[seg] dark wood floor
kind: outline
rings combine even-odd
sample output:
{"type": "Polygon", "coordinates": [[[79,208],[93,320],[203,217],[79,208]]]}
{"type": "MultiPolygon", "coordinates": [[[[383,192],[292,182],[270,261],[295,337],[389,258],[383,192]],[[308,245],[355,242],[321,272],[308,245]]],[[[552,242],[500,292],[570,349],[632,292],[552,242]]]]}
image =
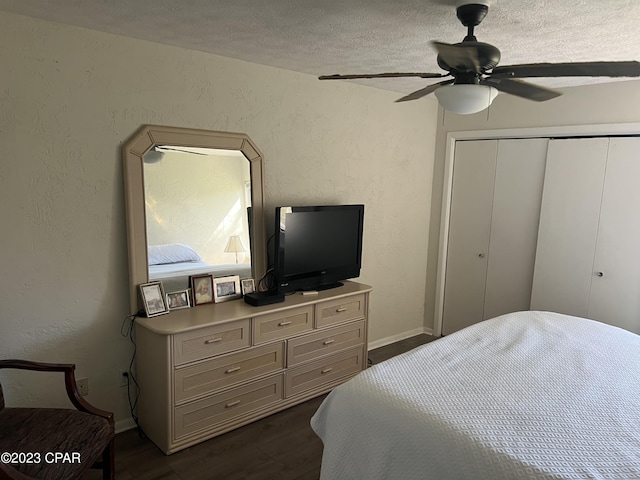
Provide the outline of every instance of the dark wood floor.
{"type": "MultiPolygon", "coordinates": [[[[310,419],[325,397],[323,395],[220,436],[169,456],[164,455],[150,440],[141,437],[136,429],[116,435],[116,480],[122,480],[217,480],[315,480],[319,478],[322,451],[322,444],[309,425],[310,419]]],[[[369,360],[375,364],[434,339],[427,335],[419,335],[369,352],[369,360]]],[[[86,478],[90,480],[101,478],[99,471],[92,471],[86,478]]]]}

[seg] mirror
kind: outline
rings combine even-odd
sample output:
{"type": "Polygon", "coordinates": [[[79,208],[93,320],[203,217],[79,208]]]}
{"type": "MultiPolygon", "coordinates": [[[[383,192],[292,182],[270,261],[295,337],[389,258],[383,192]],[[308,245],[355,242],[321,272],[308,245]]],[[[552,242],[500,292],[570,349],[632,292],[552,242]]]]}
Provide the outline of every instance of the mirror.
{"type": "Polygon", "coordinates": [[[212,273],[216,276],[231,275],[260,279],[266,271],[266,249],[263,212],[263,173],[262,154],[245,134],[156,126],[144,126],[123,146],[129,254],[131,310],[132,314],[140,310],[138,286],[149,281],[161,280],[166,292],[188,288],[190,275],[212,273]]]}

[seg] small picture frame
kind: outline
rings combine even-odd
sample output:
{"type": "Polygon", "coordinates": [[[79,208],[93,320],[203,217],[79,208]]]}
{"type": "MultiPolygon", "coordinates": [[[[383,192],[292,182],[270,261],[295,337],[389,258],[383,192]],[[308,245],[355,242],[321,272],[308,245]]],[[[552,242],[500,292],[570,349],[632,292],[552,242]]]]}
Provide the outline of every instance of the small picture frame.
{"type": "Polygon", "coordinates": [[[253,293],[255,290],[255,283],[253,278],[243,278],[245,279],[241,279],[241,286],[242,294],[243,296],[249,293],[253,293]]]}
{"type": "Polygon", "coordinates": [[[152,317],[168,313],[170,312],[167,306],[162,283],[157,281],[139,285],[140,292],[145,311],[147,317],[152,317]]]}
{"type": "Polygon", "coordinates": [[[174,310],[187,308],[191,308],[190,295],[190,289],[186,289],[178,291],[170,292],[166,294],[167,304],[169,310],[174,310]]]}
{"type": "Polygon", "coordinates": [[[214,286],[213,284],[214,280],[212,274],[202,274],[204,275],[191,276],[191,287],[194,306],[197,306],[214,302],[214,286]]]}
{"type": "Polygon", "coordinates": [[[214,290],[213,288],[215,302],[218,303],[235,299],[240,298],[242,295],[240,287],[240,278],[236,275],[231,276],[225,276],[216,278],[213,280],[214,286],[214,290]]]}

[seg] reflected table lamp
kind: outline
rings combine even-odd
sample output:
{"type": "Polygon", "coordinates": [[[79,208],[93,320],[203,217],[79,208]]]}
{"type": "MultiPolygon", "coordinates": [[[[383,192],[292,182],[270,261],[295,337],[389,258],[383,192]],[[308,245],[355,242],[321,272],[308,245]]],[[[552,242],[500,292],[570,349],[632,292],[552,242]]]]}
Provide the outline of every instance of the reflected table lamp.
{"type": "Polygon", "coordinates": [[[238,253],[242,253],[247,251],[247,250],[242,241],[239,235],[231,235],[229,239],[224,251],[228,253],[235,253],[236,265],[238,262],[238,253]]]}

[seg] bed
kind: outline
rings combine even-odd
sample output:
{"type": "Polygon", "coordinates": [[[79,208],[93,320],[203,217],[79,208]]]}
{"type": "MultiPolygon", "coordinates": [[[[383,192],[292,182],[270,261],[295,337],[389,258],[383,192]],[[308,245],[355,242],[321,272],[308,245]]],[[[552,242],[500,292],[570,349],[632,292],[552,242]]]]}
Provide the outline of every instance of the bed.
{"type": "Polygon", "coordinates": [[[482,322],[374,366],[335,389],[324,401],[311,420],[311,426],[324,443],[321,480],[442,479],[640,479],[640,336],[596,321],[547,312],[518,312],[482,322]]]}
{"type": "Polygon", "coordinates": [[[189,245],[177,243],[148,246],[148,259],[149,279],[163,282],[165,291],[179,290],[188,287],[188,277],[192,275],[198,275],[210,273],[217,277],[232,275],[238,275],[242,278],[252,278],[251,264],[219,264],[213,265],[203,261],[200,255],[189,245]]]}

